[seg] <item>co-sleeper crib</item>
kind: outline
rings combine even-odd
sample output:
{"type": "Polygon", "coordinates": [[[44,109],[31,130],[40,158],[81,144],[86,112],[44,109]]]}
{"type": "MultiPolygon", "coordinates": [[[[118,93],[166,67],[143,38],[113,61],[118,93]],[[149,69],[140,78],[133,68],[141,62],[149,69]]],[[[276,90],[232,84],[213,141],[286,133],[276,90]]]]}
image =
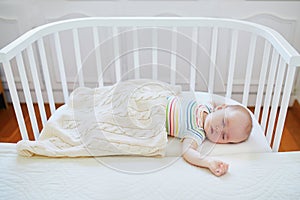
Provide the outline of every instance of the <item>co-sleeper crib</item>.
{"type": "MultiPolygon", "coordinates": [[[[98,87],[109,85],[125,80],[143,78],[163,81],[175,85],[180,85],[184,91],[192,91],[207,98],[215,95],[222,102],[232,102],[255,107],[253,116],[255,128],[260,136],[266,134],[266,140],[262,137],[255,137],[268,142],[274,152],[278,151],[287,111],[294,82],[296,67],[300,66],[300,54],[279,34],[270,28],[249,22],[230,19],[204,18],[126,17],[97,17],[66,20],[46,24],[29,31],[5,47],[0,52],[0,60],[5,74],[5,78],[16,115],[20,130],[23,139],[38,139],[41,127],[38,126],[39,117],[43,127],[47,122],[47,115],[45,109],[45,102],[50,108],[50,114],[55,114],[56,104],[65,103],[68,99],[70,92],[79,86],[98,87]],[[22,112],[20,102],[26,102],[31,124],[26,124],[22,112]],[[39,116],[35,114],[34,102],[37,102],[39,116]],[[29,133],[32,128],[33,136],[29,133]]],[[[184,165],[181,160],[167,165],[169,167],[159,167],[160,171],[153,175],[145,174],[139,177],[124,174],[120,177],[107,169],[97,170],[94,161],[81,158],[76,161],[71,159],[59,160],[66,168],[58,170],[62,172],[68,168],[91,180],[91,184],[86,178],[83,184],[103,186],[111,181],[118,184],[122,179],[124,184],[114,186],[119,192],[111,193],[112,189],[107,192],[97,194],[95,187],[91,187],[92,193],[72,188],[67,193],[68,197],[80,197],[80,195],[91,195],[106,197],[115,197],[130,194],[140,199],[141,192],[132,188],[134,194],[127,190],[129,185],[144,180],[144,184],[133,184],[147,195],[142,197],[184,197],[196,198],[201,192],[192,190],[200,179],[212,187],[217,184],[209,174],[184,165]],[[165,176],[166,183],[177,183],[178,179],[174,179],[177,173],[184,175],[181,169],[187,170],[188,178],[181,179],[188,184],[175,191],[157,180],[165,176]],[[85,169],[93,172],[98,179],[83,174],[85,169]],[[98,183],[102,177],[106,181],[98,183]]],[[[216,191],[228,193],[230,197],[254,199],[258,189],[267,187],[267,184],[257,186],[253,189],[253,193],[237,194],[239,184],[243,187],[248,187],[251,181],[242,182],[246,179],[256,181],[265,175],[269,178],[264,183],[269,183],[285,194],[289,194],[299,183],[295,177],[299,175],[299,153],[271,154],[263,147],[258,151],[234,152],[243,154],[222,157],[225,161],[232,162],[232,174],[241,173],[239,177],[232,175],[227,182],[231,188],[223,187],[216,191]],[[293,180],[295,184],[284,187],[273,182],[279,175],[286,182],[293,180]],[[293,168],[287,175],[283,174],[285,166],[293,168]],[[275,169],[273,176],[267,173],[275,169]],[[282,163],[276,163],[276,159],[281,159],[282,163]],[[248,174],[242,174],[245,167],[248,174]],[[258,166],[253,170],[251,164],[258,166]],[[278,165],[280,170],[273,168],[278,165]]],[[[2,171],[9,171],[13,170],[30,175],[30,166],[48,170],[61,167],[55,160],[47,159],[29,159],[16,157],[13,145],[2,144],[2,161],[7,160],[8,165],[4,166],[2,171]],[[17,167],[24,166],[24,170],[17,167]]],[[[156,162],[166,162],[170,157],[157,160],[150,158],[109,158],[102,158],[112,166],[123,165],[125,170],[132,159],[135,166],[141,159],[145,166],[153,166],[157,170],[156,162]]],[[[201,190],[208,198],[215,198],[220,194],[209,189],[205,191],[201,190]]],[[[75,177],[69,175],[64,179],[69,183],[80,187],[75,177]]],[[[61,186],[57,180],[62,174],[57,173],[50,179],[61,186]]],[[[28,193],[29,197],[38,198],[42,193],[28,193]]],[[[59,194],[65,192],[57,186],[53,187],[59,194]]],[[[275,198],[273,190],[269,190],[262,197],[268,194],[275,198]]],[[[7,187],[9,196],[13,194],[14,189],[7,187]]],[[[252,145],[258,143],[250,143],[251,148],[258,149],[252,145]]],[[[293,197],[299,197],[299,193],[295,192],[293,197]]],[[[231,149],[230,154],[239,149],[231,149]]]]}
{"type": "Polygon", "coordinates": [[[273,150],[278,151],[296,69],[300,62],[300,56],[284,38],[272,29],[248,22],[226,19],[200,18],[84,18],[51,23],[36,28],[28,32],[1,50],[0,57],[9,91],[14,107],[23,139],[29,139],[20,106],[20,99],[27,104],[35,140],[39,133],[33,106],[33,101],[38,103],[42,124],[46,123],[46,117],[44,103],[49,103],[52,115],[55,110],[55,102],[61,103],[66,101],[71,90],[78,85],[82,86],[110,84],[129,78],[148,78],[157,79],[174,84],[185,84],[185,90],[208,92],[231,98],[236,87],[241,97],[238,101],[247,107],[250,96],[252,100],[251,104],[255,106],[255,118],[259,120],[262,127],[266,132],[266,137],[270,145],[274,134],[273,150]],[[140,57],[144,52],[148,53],[147,63],[141,63],[140,57]],[[276,127],[274,127],[278,108],[280,109],[276,127]],[[105,56],[110,56],[105,63],[101,62],[105,56]],[[58,95],[54,96],[57,90],[63,91],[58,95]],[[218,87],[219,82],[223,82],[222,88],[218,87]],[[191,53],[184,55],[189,48],[191,53]],[[218,63],[219,56],[224,58],[218,63]],[[164,68],[161,72],[158,67],[164,68]],[[86,67],[89,72],[85,74],[86,67]],[[240,56],[244,61],[240,61],[240,56]]]}

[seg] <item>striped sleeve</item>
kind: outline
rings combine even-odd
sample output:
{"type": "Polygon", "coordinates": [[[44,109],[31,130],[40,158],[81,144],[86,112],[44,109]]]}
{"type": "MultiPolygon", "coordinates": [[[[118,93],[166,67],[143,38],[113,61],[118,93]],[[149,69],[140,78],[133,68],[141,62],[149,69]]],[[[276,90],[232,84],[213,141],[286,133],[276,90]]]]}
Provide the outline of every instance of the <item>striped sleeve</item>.
{"type": "Polygon", "coordinates": [[[166,108],[166,128],[168,135],[178,137],[179,130],[180,126],[179,118],[180,112],[180,103],[178,99],[174,96],[171,96],[167,98],[168,102],[166,108]]]}

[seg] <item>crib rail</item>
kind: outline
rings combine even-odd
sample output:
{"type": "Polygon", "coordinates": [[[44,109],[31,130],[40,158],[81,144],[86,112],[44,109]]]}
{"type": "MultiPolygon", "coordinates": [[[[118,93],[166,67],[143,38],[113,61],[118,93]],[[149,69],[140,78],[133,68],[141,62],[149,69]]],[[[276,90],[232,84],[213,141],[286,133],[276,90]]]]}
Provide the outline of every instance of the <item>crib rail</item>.
{"type": "Polygon", "coordinates": [[[266,137],[274,151],[278,151],[297,66],[300,66],[300,55],[280,34],[269,28],[249,22],[229,19],[201,18],[139,17],[129,17],[121,18],[115,17],[103,18],[99,17],[75,19],[56,22],[44,25],[31,30],[0,50],[0,62],[2,63],[10,95],[16,114],[23,140],[29,138],[21,107],[19,102],[26,102],[34,137],[33,139],[38,139],[40,128],[38,124],[33,102],[37,102],[39,115],[42,126],[46,123],[47,117],[44,104],[49,103],[51,115],[56,110],[55,103],[66,102],[70,93],[75,87],[82,86],[94,87],[112,84],[125,79],[134,78],[152,78],[183,86],[183,90],[202,91],[222,95],[228,98],[233,98],[246,106],[255,106],[254,116],[258,119],[262,127],[266,132],[266,137]]]}

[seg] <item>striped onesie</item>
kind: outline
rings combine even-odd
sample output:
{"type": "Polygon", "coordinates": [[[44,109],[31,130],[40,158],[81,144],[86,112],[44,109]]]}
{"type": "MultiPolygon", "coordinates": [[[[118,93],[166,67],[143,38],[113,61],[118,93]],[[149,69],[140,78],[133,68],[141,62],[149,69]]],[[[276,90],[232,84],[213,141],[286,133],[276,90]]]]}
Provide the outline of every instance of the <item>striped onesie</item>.
{"type": "Polygon", "coordinates": [[[169,136],[171,136],[183,139],[184,138],[190,138],[194,139],[197,143],[199,145],[204,141],[205,137],[205,132],[203,126],[203,112],[210,113],[212,110],[212,106],[206,105],[198,104],[195,99],[189,99],[175,96],[171,96],[167,98],[168,101],[166,109],[166,129],[169,136]]]}

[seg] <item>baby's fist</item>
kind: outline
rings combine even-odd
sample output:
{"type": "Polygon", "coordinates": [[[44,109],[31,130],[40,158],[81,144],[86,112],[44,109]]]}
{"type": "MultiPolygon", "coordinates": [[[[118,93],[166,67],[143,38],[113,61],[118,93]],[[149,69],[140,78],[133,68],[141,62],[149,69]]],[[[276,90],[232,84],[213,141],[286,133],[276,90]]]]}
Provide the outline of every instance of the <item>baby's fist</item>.
{"type": "Polygon", "coordinates": [[[221,161],[217,161],[213,160],[214,161],[210,161],[209,164],[209,169],[213,174],[217,176],[221,176],[225,174],[228,170],[228,164],[225,163],[221,161]]]}

